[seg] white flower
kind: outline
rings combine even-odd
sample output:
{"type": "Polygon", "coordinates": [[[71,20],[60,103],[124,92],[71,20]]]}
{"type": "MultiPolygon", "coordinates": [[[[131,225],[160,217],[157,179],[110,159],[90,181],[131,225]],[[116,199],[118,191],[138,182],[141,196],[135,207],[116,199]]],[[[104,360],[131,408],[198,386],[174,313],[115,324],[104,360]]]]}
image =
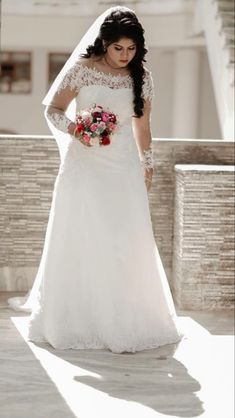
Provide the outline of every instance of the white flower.
{"type": "Polygon", "coordinates": [[[95,145],[99,145],[99,137],[95,136],[97,137],[91,137],[90,142],[90,144],[94,146],[95,145]]]}
{"type": "Polygon", "coordinates": [[[102,108],[98,106],[97,106],[92,110],[95,112],[101,112],[102,110],[102,108]]]}
{"type": "Polygon", "coordinates": [[[88,111],[83,111],[82,110],[81,115],[83,119],[90,118],[91,115],[90,114],[88,111]]]}

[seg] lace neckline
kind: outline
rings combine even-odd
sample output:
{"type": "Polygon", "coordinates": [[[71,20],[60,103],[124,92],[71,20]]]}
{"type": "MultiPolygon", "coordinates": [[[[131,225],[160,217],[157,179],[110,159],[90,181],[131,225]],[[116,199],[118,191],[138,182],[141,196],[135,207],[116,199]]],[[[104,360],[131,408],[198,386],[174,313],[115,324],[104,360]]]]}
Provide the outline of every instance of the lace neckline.
{"type": "Polygon", "coordinates": [[[132,78],[129,74],[125,75],[119,75],[121,74],[115,75],[113,74],[109,72],[110,73],[107,73],[103,71],[101,71],[94,67],[89,67],[85,64],[81,63],[78,62],[79,65],[83,67],[87,70],[96,74],[107,76],[110,78],[111,77],[117,79],[128,79],[132,80],[132,78]]]}

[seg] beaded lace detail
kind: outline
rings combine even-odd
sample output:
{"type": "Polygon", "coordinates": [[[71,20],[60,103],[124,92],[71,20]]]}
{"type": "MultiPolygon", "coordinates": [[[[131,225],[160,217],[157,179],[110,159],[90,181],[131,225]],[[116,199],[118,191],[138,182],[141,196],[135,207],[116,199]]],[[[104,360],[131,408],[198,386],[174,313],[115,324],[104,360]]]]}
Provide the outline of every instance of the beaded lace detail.
{"type": "MultiPolygon", "coordinates": [[[[106,86],[112,89],[128,89],[132,90],[133,86],[133,81],[131,75],[113,75],[113,74],[100,71],[95,68],[88,67],[80,62],[76,62],[73,67],[69,70],[60,84],[57,91],[58,95],[62,91],[66,92],[73,91],[74,97],[78,94],[80,89],[84,86],[106,86]]],[[[50,106],[46,109],[45,116],[56,128],[65,133],[68,133],[68,127],[72,121],[67,117],[63,111],[52,106],[50,106]]],[[[146,70],[143,87],[142,95],[145,100],[149,99],[151,101],[154,95],[154,90],[152,77],[150,71],[146,70]]],[[[146,154],[147,164],[147,168],[150,164],[150,151],[146,154]]]]}
{"type": "Polygon", "coordinates": [[[142,86],[143,91],[142,95],[145,100],[149,100],[152,101],[154,97],[154,87],[152,75],[150,71],[147,71],[145,77],[144,76],[144,81],[143,88],[142,86]]]}
{"type": "Polygon", "coordinates": [[[68,127],[71,122],[72,122],[64,113],[62,114],[58,113],[55,111],[49,111],[49,109],[46,113],[47,118],[48,118],[55,127],[65,133],[68,133],[68,127]]]}
{"type": "MultiPolygon", "coordinates": [[[[110,73],[106,73],[93,68],[88,67],[78,61],[68,72],[65,76],[58,89],[58,93],[63,89],[68,87],[78,93],[80,88],[84,86],[97,85],[102,85],[114,89],[128,88],[132,89],[133,85],[133,81],[130,75],[121,76],[123,75],[114,75],[110,73]]],[[[143,91],[143,98],[152,100],[154,94],[153,87],[153,82],[151,73],[147,70],[144,78],[143,91]]]]}
{"type": "Polygon", "coordinates": [[[154,168],[154,161],[153,152],[152,141],[148,149],[143,150],[143,155],[141,159],[141,166],[148,171],[153,168],[154,168]]]}

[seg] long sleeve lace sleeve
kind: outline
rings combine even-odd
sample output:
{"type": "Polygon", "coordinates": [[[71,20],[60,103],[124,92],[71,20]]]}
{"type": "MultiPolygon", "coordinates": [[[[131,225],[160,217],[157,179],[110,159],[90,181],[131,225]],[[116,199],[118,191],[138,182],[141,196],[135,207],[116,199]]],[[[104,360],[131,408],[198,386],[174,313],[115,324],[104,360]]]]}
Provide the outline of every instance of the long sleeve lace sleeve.
{"type": "Polygon", "coordinates": [[[70,132],[69,131],[68,128],[69,126],[73,121],[66,116],[62,110],[54,106],[51,106],[51,104],[45,112],[45,115],[51,122],[56,128],[66,133],[70,132]]]}
{"type": "Polygon", "coordinates": [[[134,133],[137,143],[141,164],[144,169],[148,171],[154,168],[154,163],[152,142],[151,125],[151,115],[152,103],[154,95],[154,87],[151,72],[146,71],[142,92],[142,96],[144,100],[143,116],[139,118],[133,118],[133,129],[134,133]]]}
{"type": "Polygon", "coordinates": [[[80,86],[79,77],[81,70],[81,65],[77,62],[68,72],[65,76],[58,88],[58,89],[51,102],[46,108],[44,114],[45,116],[55,127],[63,132],[68,133],[69,131],[68,129],[70,124],[75,122],[66,116],[65,112],[67,108],[70,103],[77,95],[79,91],[80,86]]]}

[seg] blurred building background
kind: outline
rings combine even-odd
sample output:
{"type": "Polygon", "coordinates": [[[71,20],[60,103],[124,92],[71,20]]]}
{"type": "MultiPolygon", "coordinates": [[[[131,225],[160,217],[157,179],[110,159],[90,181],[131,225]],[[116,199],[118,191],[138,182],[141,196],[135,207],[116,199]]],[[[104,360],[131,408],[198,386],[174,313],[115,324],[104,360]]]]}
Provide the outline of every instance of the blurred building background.
{"type": "MultiPolygon", "coordinates": [[[[155,99],[153,111],[152,126],[153,136],[161,138],[219,138],[233,139],[233,133],[231,113],[234,87],[233,67],[234,63],[233,3],[228,1],[186,0],[134,0],[127,2],[120,1],[116,4],[123,4],[135,10],[145,30],[146,42],[149,50],[146,66],[151,69],[155,85],[155,99]]],[[[83,0],[2,0],[1,61],[2,72],[0,86],[0,133],[35,134],[50,134],[43,114],[41,102],[50,84],[83,34],[99,14],[116,2],[94,0],[87,2],[83,0]]]]}
{"type": "MultiPolygon", "coordinates": [[[[149,49],[147,67],[152,71],[155,87],[155,97],[152,115],[152,128],[156,170],[149,196],[154,234],[177,306],[193,309],[232,307],[234,295],[233,279],[234,275],[234,213],[233,209],[234,199],[233,177],[234,166],[234,2],[229,0],[134,0],[127,2],[119,0],[118,4],[123,4],[135,10],[146,31],[146,42],[149,49]]],[[[51,83],[73,49],[95,18],[107,8],[117,3],[106,0],[95,0],[87,2],[79,0],[4,0],[2,4],[0,105],[0,195],[1,201],[0,224],[0,291],[23,291],[29,289],[35,277],[42,252],[55,178],[59,167],[58,149],[44,118],[44,108],[41,102],[51,83]]]]}
{"type": "Polygon", "coordinates": [[[233,361],[234,303],[235,248],[234,183],[234,0],[78,0],[2,0],[1,30],[0,129],[0,322],[0,350],[2,377],[1,417],[21,418],[76,417],[175,417],[234,418],[233,361]],[[60,163],[57,145],[47,126],[41,102],[52,81],[81,37],[97,16],[107,8],[121,3],[135,10],[145,29],[146,41],[149,51],[146,66],[152,71],[155,87],[155,97],[152,115],[153,146],[155,167],[152,186],[148,194],[154,235],[180,320],[187,337],[176,349],[169,345],[134,356],[118,356],[105,352],[58,352],[46,345],[28,344],[24,335],[25,313],[11,311],[7,303],[8,297],[25,294],[31,288],[37,274],[44,244],[55,181],[60,163]]]}

